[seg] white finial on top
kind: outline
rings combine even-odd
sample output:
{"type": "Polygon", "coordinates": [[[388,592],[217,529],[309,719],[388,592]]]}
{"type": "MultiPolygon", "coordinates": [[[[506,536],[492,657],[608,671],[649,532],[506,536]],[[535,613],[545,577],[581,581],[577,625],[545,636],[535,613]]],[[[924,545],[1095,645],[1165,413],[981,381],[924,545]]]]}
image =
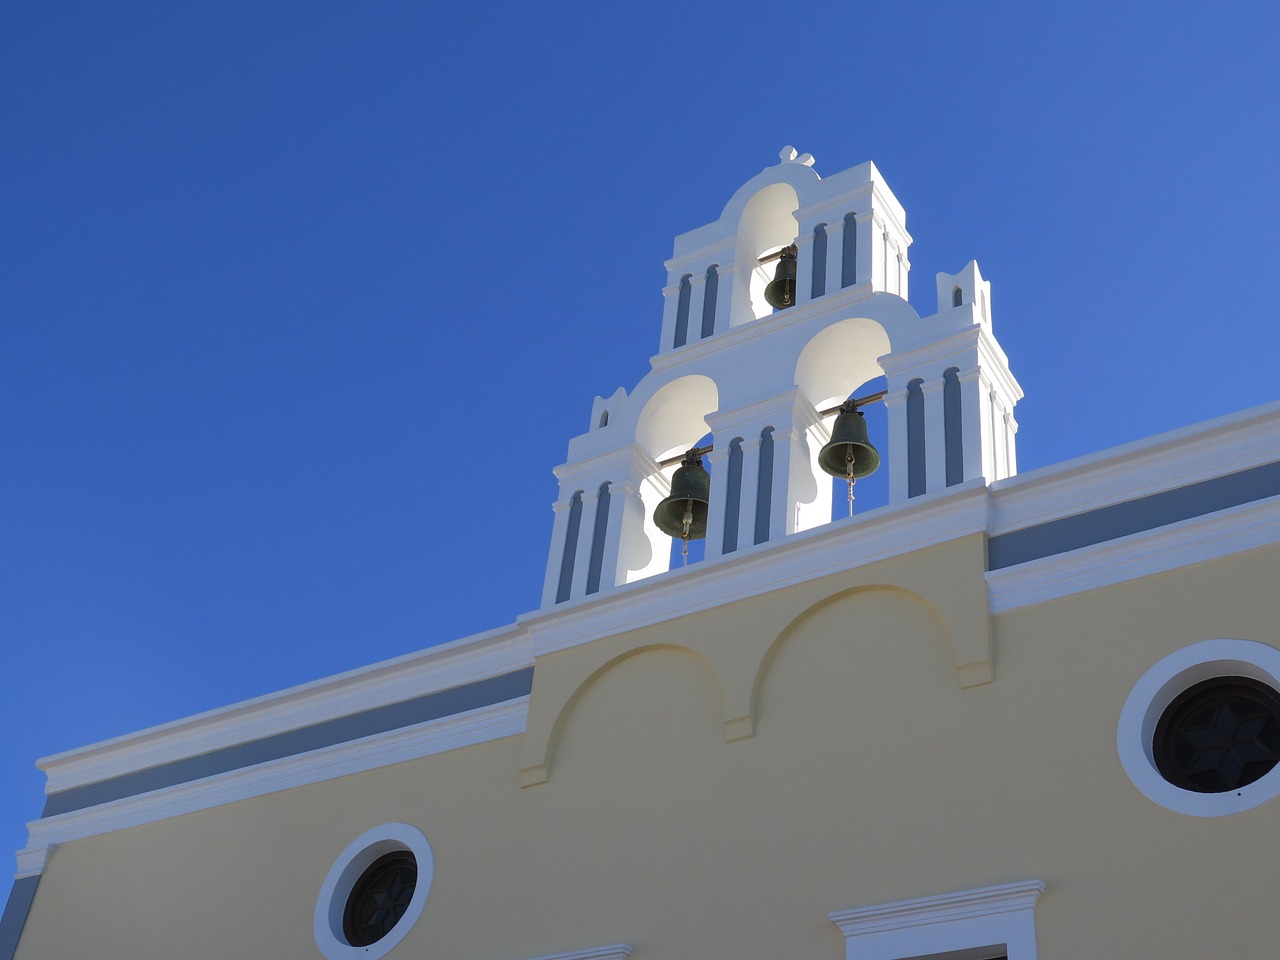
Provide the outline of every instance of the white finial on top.
{"type": "Polygon", "coordinates": [[[810,153],[798,154],[795,148],[791,145],[785,145],[779,153],[779,157],[782,162],[792,162],[799,163],[806,166],[813,166],[815,159],[810,153]]]}

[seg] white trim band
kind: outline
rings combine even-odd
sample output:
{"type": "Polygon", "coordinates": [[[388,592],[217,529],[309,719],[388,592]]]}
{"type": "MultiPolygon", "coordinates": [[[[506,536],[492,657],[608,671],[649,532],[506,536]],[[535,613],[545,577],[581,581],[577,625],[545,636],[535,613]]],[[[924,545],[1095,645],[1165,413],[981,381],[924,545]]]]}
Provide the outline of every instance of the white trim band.
{"type": "Polygon", "coordinates": [[[52,848],[60,843],[143,824],[246,799],[428,756],[466,746],[516,735],[525,731],[529,697],[514,700],[318,750],[31,822],[27,847],[18,853],[18,877],[40,874],[52,848]]]}

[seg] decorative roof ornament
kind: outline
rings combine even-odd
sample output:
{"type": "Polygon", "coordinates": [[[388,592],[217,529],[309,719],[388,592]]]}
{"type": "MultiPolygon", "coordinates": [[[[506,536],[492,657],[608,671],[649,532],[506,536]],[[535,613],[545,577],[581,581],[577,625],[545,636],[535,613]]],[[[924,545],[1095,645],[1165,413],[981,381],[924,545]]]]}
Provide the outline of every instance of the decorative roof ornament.
{"type": "Polygon", "coordinates": [[[815,159],[811,153],[798,154],[795,148],[791,145],[786,145],[780,150],[779,155],[780,160],[785,163],[797,163],[811,167],[815,164],[815,159]]]}

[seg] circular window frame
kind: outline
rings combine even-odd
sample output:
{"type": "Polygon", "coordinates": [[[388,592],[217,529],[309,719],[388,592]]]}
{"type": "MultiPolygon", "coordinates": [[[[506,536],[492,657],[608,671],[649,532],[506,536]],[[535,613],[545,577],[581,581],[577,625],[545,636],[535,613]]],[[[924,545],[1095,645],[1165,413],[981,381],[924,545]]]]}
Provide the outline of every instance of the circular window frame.
{"type": "Polygon", "coordinates": [[[1252,809],[1280,795],[1280,764],[1256,781],[1236,789],[1219,793],[1202,793],[1182,788],[1168,781],[1158,769],[1154,752],[1154,736],[1161,718],[1174,700],[1190,687],[1208,680],[1237,676],[1255,680],[1280,693],[1280,650],[1254,641],[1230,639],[1211,639],[1192,644],[1161,659],[1138,680],[1126,700],[1117,725],[1117,749],[1121,764],[1132,783],[1148,799],[1171,811],[1197,817],[1226,816],[1252,809]]]}
{"type": "Polygon", "coordinates": [[[337,858],[327,874],[316,902],[314,914],[314,933],[317,945],[327,960],[380,960],[403,940],[423,912],[434,875],[434,856],[425,835],[415,827],[402,823],[388,823],[368,830],[350,843],[337,858]],[[417,882],[409,906],[396,924],[384,937],[367,946],[354,946],[346,939],[343,926],[347,903],[357,882],[372,864],[386,854],[408,851],[417,862],[417,882]]]}

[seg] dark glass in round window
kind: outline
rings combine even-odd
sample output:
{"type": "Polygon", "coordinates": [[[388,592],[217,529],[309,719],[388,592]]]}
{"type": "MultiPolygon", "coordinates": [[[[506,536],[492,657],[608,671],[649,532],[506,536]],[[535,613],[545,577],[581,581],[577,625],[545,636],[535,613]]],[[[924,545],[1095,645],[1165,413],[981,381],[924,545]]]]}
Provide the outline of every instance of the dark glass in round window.
{"type": "Polygon", "coordinates": [[[367,868],[353,887],[346,904],[343,922],[344,935],[351,946],[367,946],[384,938],[402,917],[411,902],[417,880],[417,866],[415,856],[409,851],[399,851],[381,856],[367,868]]]}
{"type": "Polygon", "coordinates": [[[1246,677],[1221,677],[1197,683],[1175,698],[1160,718],[1153,741],[1153,751],[1158,771],[1173,785],[1203,794],[1234,791],[1263,777],[1280,761],[1280,694],[1267,685],[1246,677]]]}

